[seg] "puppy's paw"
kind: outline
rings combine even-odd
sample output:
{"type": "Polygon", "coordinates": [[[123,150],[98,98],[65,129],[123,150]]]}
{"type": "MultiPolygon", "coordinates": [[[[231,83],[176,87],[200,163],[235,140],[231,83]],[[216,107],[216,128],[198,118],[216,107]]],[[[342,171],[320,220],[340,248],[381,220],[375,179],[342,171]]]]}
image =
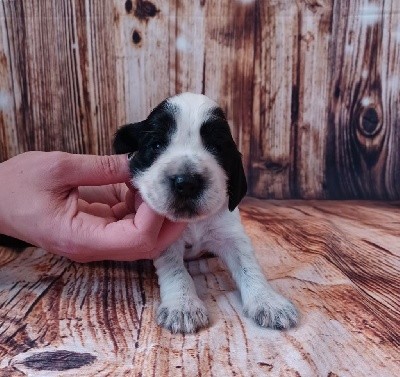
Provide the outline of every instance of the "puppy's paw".
{"type": "Polygon", "coordinates": [[[185,301],[175,301],[162,303],[158,309],[157,314],[157,323],[161,326],[167,329],[173,333],[194,333],[199,329],[207,326],[209,322],[207,310],[201,300],[197,298],[189,298],[185,301]]]}
{"type": "Polygon", "coordinates": [[[266,296],[264,295],[257,295],[254,297],[245,305],[244,310],[245,315],[251,318],[259,325],[263,327],[268,327],[281,330],[293,327],[298,323],[298,318],[299,316],[296,308],[289,300],[276,293],[275,294],[266,296]]]}

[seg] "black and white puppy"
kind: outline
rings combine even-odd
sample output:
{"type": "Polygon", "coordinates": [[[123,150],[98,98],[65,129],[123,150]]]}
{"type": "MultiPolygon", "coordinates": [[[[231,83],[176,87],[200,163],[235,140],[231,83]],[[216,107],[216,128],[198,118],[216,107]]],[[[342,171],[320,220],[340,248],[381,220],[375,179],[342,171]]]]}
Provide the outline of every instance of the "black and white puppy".
{"type": "Polygon", "coordinates": [[[208,324],[207,309],[197,295],[193,281],[184,265],[184,258],[192,258],[204,250],[208,250],[221,258],[229,269],[241,293],[245,314],[261,326],[282,329],[288,328],[297,324],[298,314],[293,304],[272,289],[263,274],[254,256],[252,245],[242,226],[237,206],[246,193],[247,185],[240,154],[231,135],[228,123],[223,112],[214,101],[203,95],[185,93],[167,99],[157,106],[143,122],[126,125],[117,131],[114,143],[115,153],[131,153],[130,164],[133,184],[151,208],[170,219],[190,222],[179,240],[172,245],[154,262],[159,278],[161,301],[157,314],[157,323],[173,332],[191,333],[208,324]]]}

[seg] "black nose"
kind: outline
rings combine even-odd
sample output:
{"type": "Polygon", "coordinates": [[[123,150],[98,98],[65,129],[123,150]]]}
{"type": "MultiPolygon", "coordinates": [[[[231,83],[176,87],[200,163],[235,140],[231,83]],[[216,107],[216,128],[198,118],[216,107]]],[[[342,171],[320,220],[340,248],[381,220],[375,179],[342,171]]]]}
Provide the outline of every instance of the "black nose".
{"type": "Polygon", "coordinates": [[[172,178],[172,186],[175,194],[181,197],[188,198],[194,198],[198,196],[204,187],[204,180],[202,176],[198,174],[183,174],[181,175],[177,175],[172,178]]]}

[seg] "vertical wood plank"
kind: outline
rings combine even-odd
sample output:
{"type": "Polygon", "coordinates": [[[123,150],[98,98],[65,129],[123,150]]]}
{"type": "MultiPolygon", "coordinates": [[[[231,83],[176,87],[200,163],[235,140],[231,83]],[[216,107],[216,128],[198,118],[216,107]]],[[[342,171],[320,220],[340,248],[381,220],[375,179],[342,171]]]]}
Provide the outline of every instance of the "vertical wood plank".
{"type": "Polygon", "coordinates": [[[10,20],[5,17],[5,4],[0,2],[0,78],[1,76],[0,85],[0,161],[3,161],[18,153],[18,142],[15,115],[15,111],[17,104],[16,94],[18,93],[18,88],[16,88],[13,81],[12,72],[10,49],[8,37],[8,21],[10,20]]]}
{"type": "Polygon", "coordinates": [[[253,88],[254,54],[254,41],[256,2],[237,2],[205,1],[206,23],[206,45],[204,61],[204,93],[218,102],[225,111],[232,130],[233,135],[243,155],[244,164],[250,182],[250,141],[253,118],[252,106],[253,88]]]}
{"type": "MultiPolygon", "coordinates": [[[[26,31],[24,26],[22,2],[18,1],[12,2],[5,1],[1,3],[2,9],[2,15],[5,19],[2,23],[2,50],[8,52],[7,56],[9,60],[8,64],[10,68],[9,73],[10,81],[12,84],[12,94],[14,101],[13,107],[14,117],[12,118],[7,117],[4,109],[2,109],[3,127],[2,134],[4,135],[3,139],[6,143],[6,138],[7,130],[10,126],[15,129],[18,145],[13,151],[19,152],[27,149],[28,136],[32,131],[32,118],[28,110],[28,90],[26,77],[27,71],[26,67],[27,55],[25,47],[26,31]],[[19,33],[16,33],[16,29],[19,29],[19,33]],[[15,124],[9,124],[12,120],[15,124]],[[25,127],[20,126],[26,123],[25,127]]],[[[9,146],[4,149],[10,151],[11,147],[9,146]]],[[[9,152],[6,157],[11,157],[9,152]]]]}
{"type": "Polygon", "coordinates": [[[329,101],[331,72],[330,51],[333,4],[333,0],[324,0],[319,2],[301,1],[299,5],[299,35],[298,46],[299,60],[297,64],[297,84],[296,91],[292,93],[292,108],[294,113],[292,117],[292,143],[291,147],[293,151],[292,178],[291,196],[303,198],[324,198],[326,194],[325,173],[326,147],[326,140],[328,129],[328,105],[329,101]]]}
{"type": "Polygon", "coordinates": [[[213,1],[201,1],[189,4],[177,2],[174,20],[172,5],[170,9],[170,17],[175,23],[175,32],[171,32],[170,50],[171,94],[189,91],[205,94],[217,101],[226,112],[235,138],[243,154],[246,167],[248,162],[250,143],[250,134],[252,118],[252,87],[254,39],[254,4],[244,4],[240,2],[228,3],[213,1]]]}
{"type": "Polygon", "coordinates": [[[252,185],[251,194],[259,197],[282,198],[291,196],[291,172],[293,168],[294,151],[291,147],[295,142],[292,125],[298,118],[298,96],[299,90],[297,68],[299,60],[298,51],[299,15],[296,3],[285,1],[274,1],[270,2],[260,2],[257,14],[256,29],[256,42],[254,87],[253,126],[251,149],[252,185]]]}
{"type": "MultiPolygon", "coordinates": [[[[119,95],[123,95],[124,101],[125,115],[119,115],[119,121],[123,117],[125,122],[134,122],[139,121],[148,116],[150,110],[164,99],[170,95],[170,68],[169,63],[171,54],[169,40],[171,31],[170,10],[170,1],[152,1],[122,1],[114,0],[114,6],[119,16],[119,32],[116,43],[117,57],[118,85],[124,87],[119,90],[119,95]]],[[[172,12],[172,19],[175,19],[172,12]]]]}
{"type": "Polygon", "coordinates": [[[204,93],[204,77],[206,66],[205,56],[206,32],[205,1],[196,1],[188,2],[176,1],[175,15],[170,14],[171,19],[174,15],[174,23],[171,35],[170,53],[171,89],[171,94],[176,94],[188,91],[198,93],[204,93]]]}
{"type": "Polygon", "coordinates": [[[90,2],[55,2],[48,0],[42,1],[24,2],[20,1],[4,2],[3,7],[8,26],[7,30],[14,84],[20,90],[15,92],[15,122],[19,136],[19,151],[32,150],[62,150],[81,153],[109,153],[111,136],[115,128],[115,103],[116,96],[115,71],[113,47],[114,34],[113,19],[108,16],[113,10],[107,3],[100,3],[92,8],[90,2]]]}
{"type": "Polygon", "coordinates": [[[251,158],[254,175],[252,193],[257,196],[283,198],[291,197],[320,198],[324,196],[324,188],[326,144],[326,134],[328,113],[326,103],[328,102],[330,73],[329,48],[331,33],[332,0],[317,2],[299,1],[295,3],[277,1],[264,3],[257,26],[259,30],[256,56],[255,89],[253,113],[255,118],[254,123],[255,129],[251,137],[254,146],[251,158]]]}
{"type": "Polygon", "coordinates": [[[370,198],[393,199],[400,197],[400,134],[399,130],[400,114],[400,45],[399,38],[400,2],[392,0],[368,2],[359,0],[352,2],[335,2],[333,26],[334,34],[333,62],[334,67],[332,97],[329,107],[331,124],[328,141],[327,176],[330,197],[337,198],[370,198]]]}
{"type": "Polygon", "coordinates": [[[8,37],[11,52],[13,72],[13,81],[20,92],[17,92],[16,111],[15,121],[18,132],[18,143],[21,151],[38,149],[45,150],[59,149],[64,150],[82,150],[81,138],[77,137],[69,139],[65,138],[71,131],[79,133],[79,123],[76,116],[77,103],[74,99],[74,81],[72,75],[73,56],[71,52],[71,31],[70,24],[72,16],[70,7],[65,2],[38,1],[26,2],[18,1],[4,2],[5,18],[9,20],[8,37]]]}
{"type": "Polygon", "coordinates": [[[94,2],[88,0],[84,2],[75,0],[74,5],[76,13],[79,55],[80,59],[79,65],[81,70],[83,99],[82,105],[86,119],[85,129],[87,134],[86,143],[89,153],[111,153],[111,141],[114,133],[118,126],[117,103],[120,94],[117,87],[115,34],[118,18],[115,14],[112,2],[94,2]]]}

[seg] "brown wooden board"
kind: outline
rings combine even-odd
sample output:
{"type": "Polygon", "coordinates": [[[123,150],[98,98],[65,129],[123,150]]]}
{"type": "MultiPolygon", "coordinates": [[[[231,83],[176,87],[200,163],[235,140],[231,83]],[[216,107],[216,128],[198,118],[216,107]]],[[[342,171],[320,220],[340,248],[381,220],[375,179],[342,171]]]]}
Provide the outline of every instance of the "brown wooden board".
{"type": "Polygon", "coordinates": [[[74,0],[1,0],[0,8],[0,162],[25,150],[61,150],[79,153],[111,153],[111,138],[119,125],[141,120],[165,97],[184,91],[204,93],[219,102],[227,114],[234,136],[242,152],[249,182],[249,195],[265,198],[339,198],[400,199],[400,2],[396,0],[315,1],[305,0],[222,0],[201,0],[192,2],[151,0],[78,1],[74,0]]]}
{"type": "Polygon", "coordinates": [[[373,202],[265,201],[246,199],[241,209],[244,225],[251,238],[263,270],[277,290],[291,299],[297,306],[301,314],[300,325],[295,329],[284,332],[259,328],[243,315],[240,296],[225,267],[215,258],[204,258],[186,263],[200,295],[210,312],[210,327],[194,335],[172,335],[155,324],[155,313],[159,300],[159,290],[155,273],[150,262],[77,264],[35,248],[29,248],[22,252],[0,247],[0,376],[123,376],[265,376],[351,376],[392,377],[398,374],[400,338],[400,243],[399,238],[400,204],[373,202]]]}

